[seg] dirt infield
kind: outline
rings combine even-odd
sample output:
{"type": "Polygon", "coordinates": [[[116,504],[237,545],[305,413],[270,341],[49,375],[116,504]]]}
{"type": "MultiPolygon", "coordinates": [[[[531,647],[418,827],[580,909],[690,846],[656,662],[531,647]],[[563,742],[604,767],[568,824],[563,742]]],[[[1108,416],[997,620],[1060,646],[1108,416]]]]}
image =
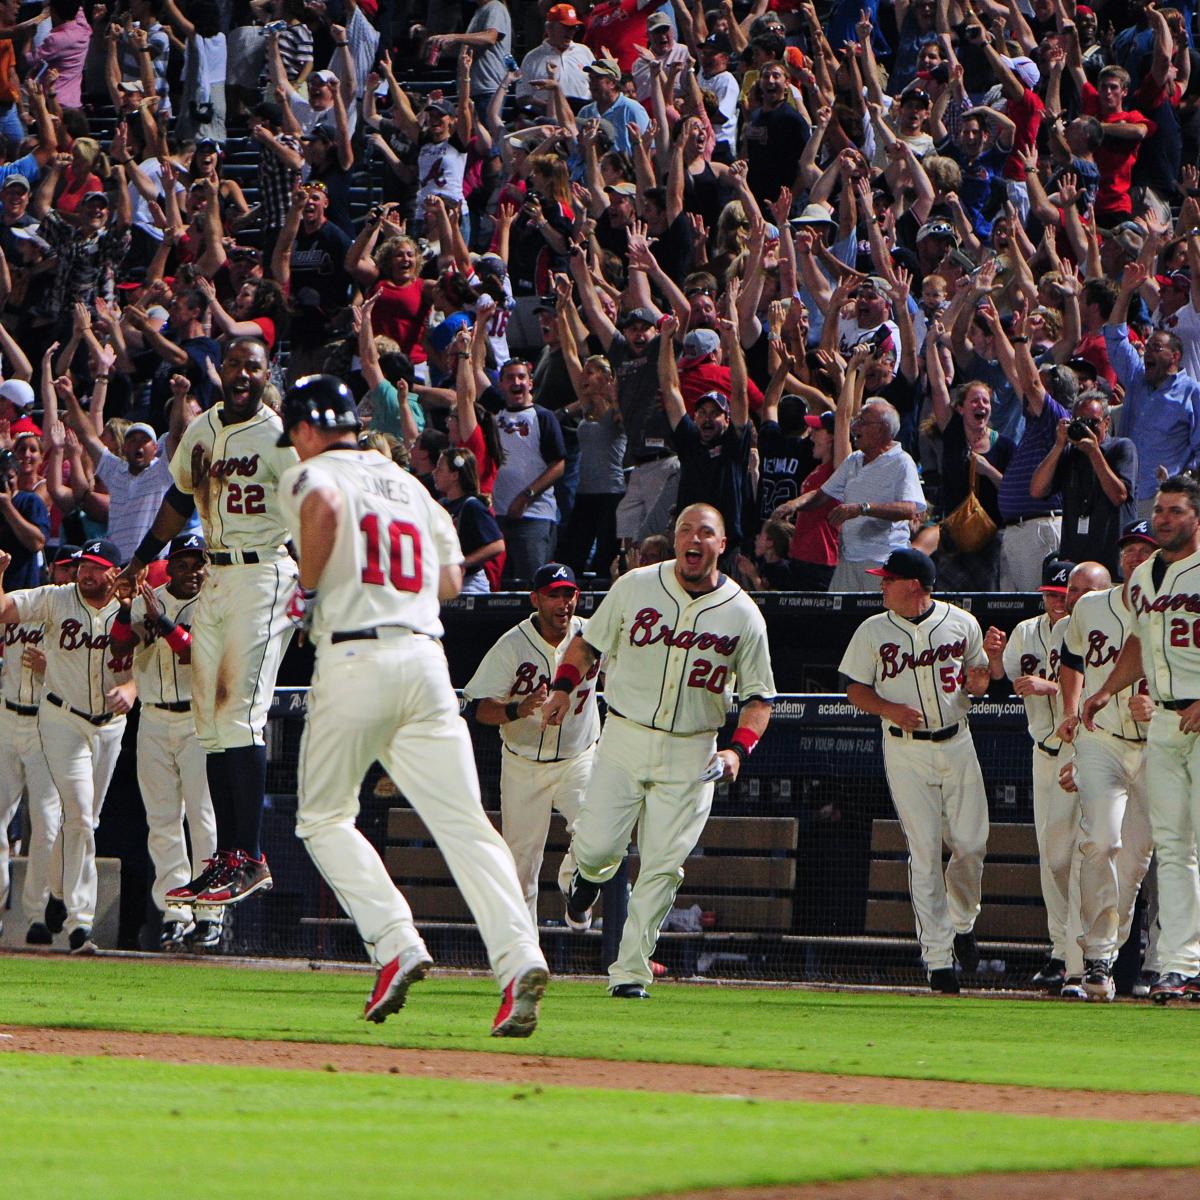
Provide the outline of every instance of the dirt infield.
{"type": "MultiPolygon", "coordinates": [[[[593,1087],[830,1103],[866,1104],[948,1110],[1142,1122],[1200,1123],[1200,1097],[1166,1094],[1109,1093],[746,1069],[459,1051],[432,1051],[366,1046],[7,1026],[0,1028],[0,1051],[149,1059],[163,1062],[404,1075],[535,1086],[593,1087]]],[[[1046,1200],[1083,1191],[1091,1200],[1176,1200],[1182,1194],[1200,1195],[1200,1170],[1127,1170],[1102,1172],[895,1178],[781,1188],[721,1189],[672,1195],[672,1200],[918,1200],[952,1200],[992,1196],[1013,1200],[1046,1200]]]]}

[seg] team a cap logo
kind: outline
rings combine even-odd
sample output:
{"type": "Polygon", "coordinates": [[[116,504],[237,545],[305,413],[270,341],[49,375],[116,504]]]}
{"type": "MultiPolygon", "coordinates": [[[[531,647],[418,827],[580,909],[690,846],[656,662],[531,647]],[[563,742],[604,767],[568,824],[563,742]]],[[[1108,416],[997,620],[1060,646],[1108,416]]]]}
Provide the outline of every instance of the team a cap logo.
{"type": "Polygon", "coordinates": [[[106,567],[120,566],[121,560],[120,552],[114,542],[104,539],[97,539],[84,544],[79,556],[81,561],[90,561],[106,567]]]}
{"type": "Polygon", "coordinates": [[[1043,563],[1041,591],[1066,592],[1069,577],[1076,564],[1070,561],[1053,558],[1049,558],[1043,563]]]}
{"type": "Polygon", "coordinates": [[[550,562],[538,569],[533,578],[533,587],[534,591],[551,590],[567,587],[578,591],[578,586],[574,572],[569,566],[560,563],[550,562]]]}
{"type": "Polygon", "coordinates": [[[903,548],[892,551],[885,563],[880,567],[868,569],[867,573],[887,578],[915,580],[921,583],[926,590],[932,590],[936,582],[936,568],[931,558],[919,550],[912,548],[903,548]]]}
{"type": "Polygon", "coordinates": [[[194,553],[205,554],[207,549],[205,541],[199,534],[180,535],[171,541],[168,557],[173,557],[178,554],[185,553],[194,553]]]}
{"type": "Polygon", "coordinates": [[[1126,527],[1118,541],[1118,547],[1130,541],[1143,541],[1156,547],[1158,544],[1155,538],[1149,520],[1143,520],[1131,524],[1126,527]]]}

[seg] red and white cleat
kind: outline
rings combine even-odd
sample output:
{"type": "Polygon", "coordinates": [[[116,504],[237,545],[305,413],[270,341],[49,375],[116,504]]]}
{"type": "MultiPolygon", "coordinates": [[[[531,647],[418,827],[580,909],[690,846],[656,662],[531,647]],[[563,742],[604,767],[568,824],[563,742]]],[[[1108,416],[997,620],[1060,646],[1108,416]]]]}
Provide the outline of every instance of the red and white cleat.
{"type": "Polygon", "coordinates": [[[549,982],[549,972],[544,966],[533,966],[526,969],[507,985],[503,992],[501,1005],[494,1020],[491,1035],[498,1037],[528,1037],[535,1031],[538,1019],[539,1004],[549,982]]]}

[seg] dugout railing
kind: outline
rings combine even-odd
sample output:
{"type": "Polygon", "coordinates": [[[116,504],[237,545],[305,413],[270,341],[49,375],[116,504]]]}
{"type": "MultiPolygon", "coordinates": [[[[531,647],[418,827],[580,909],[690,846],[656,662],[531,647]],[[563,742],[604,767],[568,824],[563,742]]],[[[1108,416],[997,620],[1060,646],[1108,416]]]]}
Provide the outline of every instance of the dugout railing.
{"type": "MultiPolygon", "coordinates": [[[[776,702],[771,728],[735,785],[718,786],[710,828],[722,831],[685,865],[686,877],[656,956],[670,974],[720,977],[872,982],[918,982],[922,977],[907,895],[907,877],[883,772],[879,721],[856,712],[842,694],[788,694],[776,702]]],[[[984,954],[979,983],[1004,986],[1025,980],[1046,951],[1044,912],[1036,885],[1036,860],[1013,848],[1031,844],[1030,744],[1019,700],[976,702],[970,720],[986,784],[998,855],[986,874],[981,926],[984,954]],[[990,901],[999,910],[1001,895],[1006,918],[998,923],[989,916],[990,901]]],[[[240,953],[338,959],[362,958],[360,943],[294,835],[296,767],[305,711],[305,689],[279,689],[268,726],[269,772],[264,842],[276,882],[272,892],[236,910],[230,949],[240,953]]],[[[440,963],[481,968],[487,964],[482,945],[465,912],[438,904],[436,916],[423,919],[421,905],[433,886],[451,886],[433,866],[399,882],[414,893],[414,913],[440,963]]],[[[564,841],[556,825],[543,871],[542,938],[555,970],[597,972],[604,970],[612,936],[573,934],[555,915],[559,901],[552,882],[564,841]]],[[[360,828],[392,865],[416,860],[395,850],[433,848],[412,820],[397,820],[407,803],[376,765],[363,783],[360,828]]],[[[499,741],[497,730],[471,725],[485,809],[499,811],[499,741]]]]}

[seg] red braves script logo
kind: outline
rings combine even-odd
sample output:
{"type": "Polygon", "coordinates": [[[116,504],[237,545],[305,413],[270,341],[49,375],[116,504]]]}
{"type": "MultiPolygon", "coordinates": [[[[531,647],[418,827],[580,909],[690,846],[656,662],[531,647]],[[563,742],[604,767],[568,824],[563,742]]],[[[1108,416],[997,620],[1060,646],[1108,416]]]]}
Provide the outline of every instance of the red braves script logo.
{"type": "Polygon", "coordinates": [[[82,632],[82,623],[76,620],[70,619],[62,621],[60,636],[60,647],[65,650],[86,649],[106,649],[110,643],[110,636],[106,633],[93,636],[82,632]]]}
{"type": "Polygon", "coordinates": [[[901,653],[900,645],[893,643],[883,643],[880,647],[879,652],[882,665],[881,679],[895,678],[905,671],[932,666],[936,663],[962,659],[966,651],[966,640],[961,640],[925,649],[915,656],[907,652],[901,653]]]}
{"type": "Polygon", "coordinates": [[[1089,634],[1087,647],[1084,657],[1085,665],[1092,667],[1102,667],[1115,660],[1118,656],[1118,647],[1110,641],[1106,633],[1100,630],[1092,630],[1089,634]]]}
{"type": "Polygon", "coordinates": [[[27,645],[38,645],[43,641],[44,633],[41,627],[31,629],[13,625],[5,627],[4,644],[9,647],[16,644],[27,645]]]}
{"type": "Polygon", "coordinates": [[[1152,600],[1147,599],[1140,585],[1133,585],[1130,590],[1130,598],[1135,612],[1139,613],[1179,611],[1200,615],[1200,594],[1177,594],[1160,596],[1152,600]]]}
{"type": "Polygon", "coordinates": [[[662,619],[662,614],[650,606],[638,611],[630,630],[630,644],[636,647],[648,646],[661,642],[672,648],[711,650],[718,654],[728,656],[734,652],[740,640],[740,636],[729,637],[705,632],[686,630],[677,633],[669,626],[659,623],[662,619]]]}
{"type": "Polygon", "coordinates": [[[537,665],[524,660],[517,668],[510,694],[514,696],[521,696],[530,694],[542,686],[548,688],[551,681],[545,674],[540,672],[537,665]]]}
{"type": "Polygon", "coordinates": [[[1020,670],[1023,675],[1036,675],[1044,679],[1048,678],[1052,680],[1057,679],[1059,660],[1060,656],[1058,650],[1051,650],[1049,657],[1048,671],[1040,668],[1040,661],[1037,655],[1025,654],[1020,657],[1020,670]]]}
{"type": "Polygon", "coordinates": [[[259,454],[247,457],[232,457],[214,461],[209,468],[209,476],[215,478],[227,478],[233,476],[252,477],[257,474],[259,462],[259,454]]]}

